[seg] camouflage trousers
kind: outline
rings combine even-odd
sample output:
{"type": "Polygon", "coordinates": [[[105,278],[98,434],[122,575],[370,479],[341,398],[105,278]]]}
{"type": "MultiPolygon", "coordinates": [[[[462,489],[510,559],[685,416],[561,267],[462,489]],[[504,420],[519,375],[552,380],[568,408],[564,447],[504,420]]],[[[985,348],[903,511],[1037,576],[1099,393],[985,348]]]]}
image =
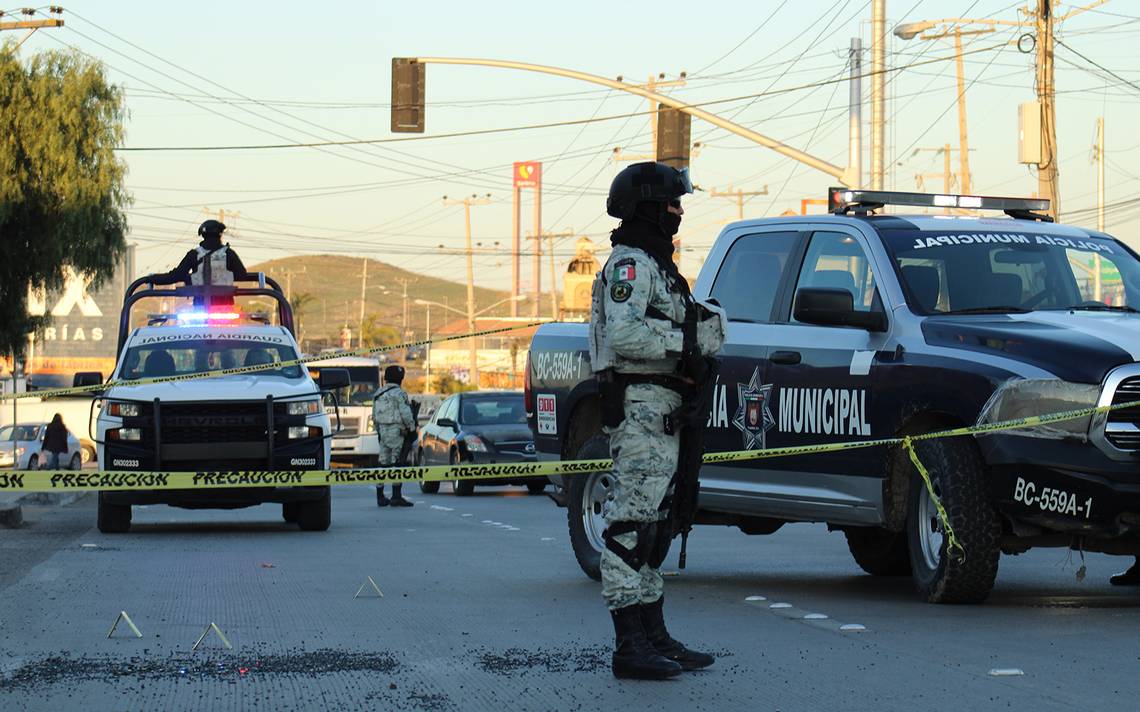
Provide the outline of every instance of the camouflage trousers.
{"type": "Polygon", "coordinates": [[[405,463],[397,463],[404,442],[404,438],[400,425],[379,425],[377,432],[379,443],[379,456],[378,461],[380,466],[388,466],[405,463]]]}
{"type": "MultiPolygon", "coordinates": [[[[625,418],[617,428],[605,428],[609,436],[615,483],[610,496],[603,508],[603,515],[608,525],[617,522],[651,522],[664,519],[667,514],[658,508],[666,496],[678,462],[679,436],[664,434],[664,417],[680,405],[680,396],[668,388],[646,384],[636,384],[626,388],[624,403],[625,418]]],[[[611,610],[657,601],[663,593],[663,580],[659,571],[645,562],[637,572],[606,547],[601,554],[602,595],[611,610]]],[[[631,551],[637,544],[637,532],[615,535],[614,541],[631,551]]]]}

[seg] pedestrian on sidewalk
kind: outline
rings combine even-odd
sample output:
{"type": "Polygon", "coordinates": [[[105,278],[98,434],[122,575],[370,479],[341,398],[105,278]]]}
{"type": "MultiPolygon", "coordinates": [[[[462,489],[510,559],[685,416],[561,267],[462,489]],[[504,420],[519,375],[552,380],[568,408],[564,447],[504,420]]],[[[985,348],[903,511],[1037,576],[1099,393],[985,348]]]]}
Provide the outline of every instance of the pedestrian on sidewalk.
{"type": "MultiPolygon", "coordinates": [[[[416,423],[412,410],[408,394],[400,387],[405,374],[405,369],[397,365],[389,365],[384,372],[385,386],[377,392],[373,404],[373,420],[379,443],[379,466],[384,467],[395,467],[407,465],[399,460],[404,448],[405,440],[416,432],[416,423]]],[[[402,483],[392,485],[392,499],[387,498],[384,494],[384,485],[377,485],[377,506],[384,506],[410,507],[414,504],[402,497],[402,483]]]]}
{"type": "Polygon", "coordinates": [[[61,455],[66,455],[68,448],[67,438],[68,434],[67,428],[63,422],[61,414],[56,413],[45,429],[42,441],[42,449],[44,457],[44,469],[51,470],[59,470],[61,455]]]}

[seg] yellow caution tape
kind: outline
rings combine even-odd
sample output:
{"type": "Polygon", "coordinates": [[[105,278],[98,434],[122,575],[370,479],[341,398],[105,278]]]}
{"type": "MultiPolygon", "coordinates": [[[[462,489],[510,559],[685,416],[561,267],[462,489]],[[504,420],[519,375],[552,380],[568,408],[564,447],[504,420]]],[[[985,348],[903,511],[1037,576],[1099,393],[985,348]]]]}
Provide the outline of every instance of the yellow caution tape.
{"type": "MultiPolygon", "coordinates": [[[[212,489],[219,488],[324,486],[347,484],[379,485],[408,482],[493,479],[506,476],[523,477],[578,474],[610,470],[614,466],[611,459],[490,464],[469,464],[362,469],[171,472],[0,470],[0,491],[40,492],[102,490],[212,489]]],[[[934,491],[929,473],[916,454],[914,447],[916,441],[1017,430],[1140,406],[1140,400],[1029,417],[976,426],[964,427],[900,437],[754,450],[705,453],[702,462],[710,464],[842,451],[871,447],[901,445],[920,476],[934,504],[945,533],[948,553],[959,561],[964,560],[965,551],[955,534],[945,509],[934,491]]]]}
{"type": "Polygon", "coordinates": [[[546,322],[532,322],[523,324],[473,332],[434,339],[422,340],[387,346],[358,348],[280,362],[237,367],[163,377],[154,377],[131,380],[119,380],[86,386],[30,391],[13,394],[0,394],[0,401],[16,399],[52,397],[78,393],[101,391],[117,387],[132,387],[158,383],[204,379],[286,368],[291,366],[308,364],[350,356],[363,356],[490,335],[539,326],[546,322]]]}

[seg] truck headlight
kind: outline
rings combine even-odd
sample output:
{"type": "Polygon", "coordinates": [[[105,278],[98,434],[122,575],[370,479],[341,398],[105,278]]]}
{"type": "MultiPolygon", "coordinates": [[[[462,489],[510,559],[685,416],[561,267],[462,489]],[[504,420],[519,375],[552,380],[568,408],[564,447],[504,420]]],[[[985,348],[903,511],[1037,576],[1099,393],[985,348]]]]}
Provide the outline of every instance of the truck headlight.
{"type": "Polygon", "coordinates": [[[140,403],[115,401],[108,404],[108,414],[112,416],[123,417],[138,417],[141,413],[140,403]]]}
{"type": "Polygon", "coordinates": [[[315,415],[321,411],[320,402],[316,400],[306,400],[304,401],[296,401],[288,403],[286,409],[287,414],[293,416],[306,415],[315,415]]]}
{"type": "Polygon", "coordinates": [[[108,438],[112,440],[127,441],[141,441],[141,429],[137,428],[116,428],[108,431],[108,438]]]}
{"type": "MultiPolygon", "coordinates": [[[[1100,389],[1100,385],[1067,382],[1056,379],[1018,379],[1006,382],[990,397],[977,422],[979,426],[1037,416],[1045,416],[1063,412],[1088,409],[1096,406],[1100,389]]],[[[1091,414],[1062,421],[1002,431],[1002,434],[1053,439],[1068,439],[1087,440],[1092,418],[1091,414]]]]}
{"type": "Polygon", "coordinates": [[[482,439],[474,435],[468,435],[463,438],[463,441],[470,452],[487,452],[488,448],[482,439]]]}
{"type": "Polygon", "coordinates": [[[375,432],[375,423],[371,417],[365,417],[365,432],[375,432]]]}
{"type": "Polygon", "coordinates": [[[287,437],[290,439],[301,439],[311,437],[318,437],[322,434],[320,428],[311,426],[291,426],[288,428],[287,437]]]}

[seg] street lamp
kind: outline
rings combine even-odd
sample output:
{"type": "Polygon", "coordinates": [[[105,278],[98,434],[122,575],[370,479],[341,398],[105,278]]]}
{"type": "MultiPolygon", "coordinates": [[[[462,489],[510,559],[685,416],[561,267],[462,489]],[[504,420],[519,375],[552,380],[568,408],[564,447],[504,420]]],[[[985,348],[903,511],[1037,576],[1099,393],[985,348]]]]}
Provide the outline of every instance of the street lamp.
{"type": "MultiPolygon", "coordinates": [[[[469,330],[474,331],[475,317],[485,313],[504,303],[515,301],[520,301],[526,298],[526,295],[517,295],[499,301],[477,312],[459,309],[436,301],[420,299],[415,299],[413,303],[422,306],[434,306],[468,317],[469,330]]],[[[478,360],[474,337],[469,337],[469,367],[474,384],[478,387],[478,360]]]]}

